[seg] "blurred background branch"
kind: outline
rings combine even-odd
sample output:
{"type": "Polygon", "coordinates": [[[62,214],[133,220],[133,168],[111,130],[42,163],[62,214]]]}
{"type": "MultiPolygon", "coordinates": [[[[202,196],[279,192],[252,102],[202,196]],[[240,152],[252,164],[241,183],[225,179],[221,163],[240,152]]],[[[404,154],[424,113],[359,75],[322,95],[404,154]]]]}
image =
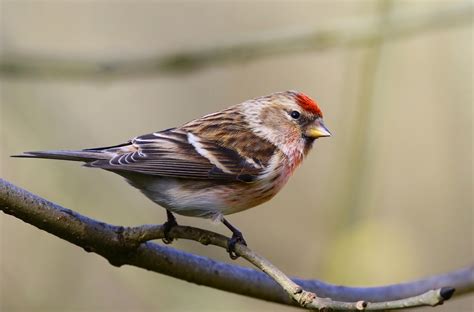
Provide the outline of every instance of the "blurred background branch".
{"type": "MultiPolygon", "coordinates": [[[[192,282],[253,297],[285,304],[298,304],[304,307],[315,309],[329,308],[331,310],[380,310],[428,305],[436,306],[451,298],[454,292],[454,287],[458,288],[460,294],[474,291],[474,272],[472,267],[416,282],[383,287],[361,288],[338,287],[338,291],[331,294],[335,297],[317,298],[312,291],[319,295],[328,293],[334,287],[318,281],[291,280],[272,264],[243,245],[236,245],[236,253],[246,259],[268,275],[267,277],[256,271],[216,262],[206,258],[181,252],[174,249],[152,244],[147,240],[164,238],[163,226],[143,226],[132,228],[110,225],[90,219],[75,212],[57,205],[0,179],[0,210],[85,249],[103,256],[113,265],[120,266],[127,264],[132,265],[192,282]],[[367,297],[359,297],[358,302],[335,302],[333,298],[354,298],[358,293],[364,293],[367,297]],[[361,302],[359,298],[376,298],[381,302],[361,302]],[[279,286],[268,280],[269,275],[279,286]],[[308,291],[300,288],[309,286],[308,291]],[[290,296],[296,301],[291,301],[290,296]]],[[[226,248],[228,238],[212,232],[190,227],[175,226],[170,233],[173,238],[184,238],[197,241],[206,245],[210,244],[226,248]]]]}
{"type": "Polygon", "coordinates": [[[469,24],[473,23],[473,4],[470,0],[441,10],[429,11],[424,11],[420,13],[406,12],[400,12],[389,16],[383,27],[374,27],[373,21],[369,19],[363,19],[350,22],[340,22],[335,26],[322,27],[318,30],[311,29],[297,30],[292,29],[275,33],[263,33],[251,38],[232,43],[191,52],[179,52],[168,55],[145,59],[109,61],[91,61],[69,60],[36,56],[18,55],[6,52],[0,59],[0,75],[4,77],[21,77],[41,79],[45,78],[62,79],[110,79],[129,78],[136,76],[156,75],[188,72],[215,65],[246,61],[273,55],[300,53],[335,48],[350,48],[370,45],[381,40],[397,39],[439,29],[469,24]]]}

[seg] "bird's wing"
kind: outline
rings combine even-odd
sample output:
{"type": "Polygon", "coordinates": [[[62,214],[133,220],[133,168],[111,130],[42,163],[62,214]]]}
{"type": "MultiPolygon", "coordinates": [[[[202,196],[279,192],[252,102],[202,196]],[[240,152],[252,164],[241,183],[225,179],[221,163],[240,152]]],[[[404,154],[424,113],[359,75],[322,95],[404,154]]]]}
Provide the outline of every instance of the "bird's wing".
{"type": "Polygon", "coordinates": [[[266,169],[256,161],[243,156],[233,149],[222,146],[217,142],[203,139],[192,133],[177,129],[169,129],[164,131],[137,137],[130,141],[129,145],[123,145],[102,150],[105,154],[109,152],[112,157],[106,160],[98,160],[87,163],[86,166],[115,171],[125,171],[165,177],[201,179],[216,179],[232,181],[252,182],[266,169]]]}

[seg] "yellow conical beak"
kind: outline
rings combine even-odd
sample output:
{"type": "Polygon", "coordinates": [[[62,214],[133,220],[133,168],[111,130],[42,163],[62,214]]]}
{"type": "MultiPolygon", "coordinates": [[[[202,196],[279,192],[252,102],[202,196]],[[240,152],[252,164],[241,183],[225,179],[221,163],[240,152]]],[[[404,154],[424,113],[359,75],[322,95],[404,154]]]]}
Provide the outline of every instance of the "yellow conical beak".
{"type": "Polygon", "coordinates": [[[331,135],[330,131],[326,128],[322,120],[323,119],[318,118],[315,122],[306,129],[305,136],[309,137],[314,139],[322,137],[330,137],[331,135]]]}

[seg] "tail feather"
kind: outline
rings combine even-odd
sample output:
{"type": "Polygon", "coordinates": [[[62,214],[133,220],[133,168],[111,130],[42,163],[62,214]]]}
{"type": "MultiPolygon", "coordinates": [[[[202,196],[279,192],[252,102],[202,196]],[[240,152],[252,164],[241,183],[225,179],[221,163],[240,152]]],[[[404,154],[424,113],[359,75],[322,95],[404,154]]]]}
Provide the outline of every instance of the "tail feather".
{"type": "Polygon", "coordinates": [[[80,161],[89,162],[97,160],[106,159],[110,158],[107,154],[99,150],[95,151],[91,150],[52,150],[50,151],[41,151],[25,152],[19,155],[13,155],[10,157],[27,158],[35,158],[52,159],[74,161],[80,161]]]}

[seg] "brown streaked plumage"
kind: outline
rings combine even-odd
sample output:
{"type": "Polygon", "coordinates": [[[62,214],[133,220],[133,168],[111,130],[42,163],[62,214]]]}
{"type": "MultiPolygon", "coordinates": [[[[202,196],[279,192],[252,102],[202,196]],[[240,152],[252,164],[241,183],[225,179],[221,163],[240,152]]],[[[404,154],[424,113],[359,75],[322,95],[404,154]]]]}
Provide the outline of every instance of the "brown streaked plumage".
{"type": "Polygon", "coordinates": [[[311,148],[315,139],[331,135],[322,122],[322,112],[316,103],[304,94],[294,91],[285,91],[246,101],[219,112],[207,115],[178,127],[136,137],[126,143],[114,146],[73,151],[45,151],[25,153],[17,157],[47,158],[79,161],[83,161],[87,167],[98,168],[114,172],[126,178],[129,183],[139,189],[148,197],[168,210],[168,221],[164,224],[170,227],[176,222],[171,213],[222,220],[233,231],[233,238],[229,244],[229,251],[232,257],[234,244],[239,241],[245,243],[240,232],[228,223],[222,216],[241,211],[258,205],[271,199],[286,183],[293,172],[311,148]]]}

